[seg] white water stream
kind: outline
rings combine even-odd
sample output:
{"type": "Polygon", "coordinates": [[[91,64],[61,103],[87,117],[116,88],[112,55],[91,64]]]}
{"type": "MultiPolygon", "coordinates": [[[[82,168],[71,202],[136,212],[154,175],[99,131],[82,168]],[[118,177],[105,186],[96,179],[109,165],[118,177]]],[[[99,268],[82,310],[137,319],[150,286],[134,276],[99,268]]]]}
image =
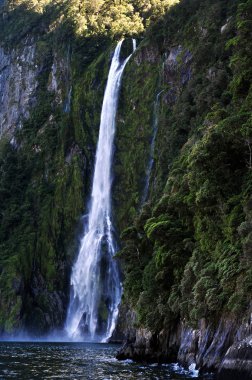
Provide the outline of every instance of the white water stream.
{"type": "MultiPolygon", "coordinates": [[[[117,264],[113,257],[116,251],[116,247],[113,235],[113,228],[111,218],[111,186],[112,182],[111,169],[113,157],[113,144],[115,132],[115,125],[119,93],[123,71],[131,55],[124,60],[119,59],[123,40],[120,41],[115,50],[110,69],[102,107],[99,135],[97,148],[90,206],[87,224],[81,242],[77,260],[73,266],[71,278],[71,293],[66,325],[67,334],[71,339],[84,340],[106,341],[112,334],[115,327],[122,290],[119,271],[117,264]]],[[[133,52],[137,44],[133,39],[133,52]]]]}

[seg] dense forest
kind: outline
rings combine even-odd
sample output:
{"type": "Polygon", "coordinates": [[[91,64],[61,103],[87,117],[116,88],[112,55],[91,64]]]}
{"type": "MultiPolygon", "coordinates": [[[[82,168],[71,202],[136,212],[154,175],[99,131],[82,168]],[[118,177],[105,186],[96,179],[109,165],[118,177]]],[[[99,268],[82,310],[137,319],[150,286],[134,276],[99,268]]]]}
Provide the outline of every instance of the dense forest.
{"type": "MultiPolygon", "coordinates": [[[[0,4],[0,47],[3,52],[0,73],[5,73],[5,59],[27,75],[20,82],[20,99],[16,99],[12,87],[18,79],[13,75],[8,88],[9,100],[0,101],[5,116],[0,128],[0,331],[11,334],[24,329],[30,333],[42,334],[64,325],[69,294],[69,278],[77,247],[90,190],[102,100],[112,53],[116,41],[124,37],[123,55],[131,49],[131,37],[136,38],[138,47],[125,71],[119,104],[113,168],[113,209],[117,238],[120,248],[116,256],[120,263],[124,282],[123,307],[134,312],[134,328],[144,328],[156,334],[183,320],[194,329],[203,319],[217,327],[220,318],[232,318],[241,322],[249,318],[252,292],[252,91],[252,0],[125,0],[11,1],[0,4]],[[22,101],[22,94],[30,87],[28,101],[21,107],[17,105],[11,117],[4,108],[22,101]],[[34,52],[31,57],[25,50],[27,46],[34,52]]],[[[4,74],[0,78],[0,96],[4,85],[4,74]]]]}
{"type": "Polygon", "coordinates": [[[231,16],[237,6],[236,2],[204,2],[204,7],[190,15],[194,6],[199,7],[195,0],[188,7],[188,1],[175,8],[157,25],[150,32],[150,38],[157,38],[160,50],[166,44],[173,45],[178,41],[183,44],[177,56],[178,64],[175,75],[175,86],[163,82],[159,88],[164,91],[160,113],[160,140],[155,153],[157,157],[150,201],[143,206],[131,225],[123,231],[122,236],[125,245],[119,255],[124,259],[126,271],[125,296],[137,309],[140,323],[151,329],[159,329],[170,323],[171,319],[181,317],[196,323],[201,318],[219,318],[221,313],[242,314],[249,308],[252,287],[251,254],[251,146],[252,142],[251,107],[251,2],[239,4],[236,19],[231,16]],[[172,33],[174,19],[185,26],[183,32],[172,33]],[[225,19],[229,20],[227,35],[220,38],[220,28],[225,19]],[[200,37],[194,30],[196,22],[205,17],[200,37]],[[183,82],[183,76],[192,75],[186,87],[183,82]],[[166,173],[164,188],[162,181],[154,183],[166,173]],[[186,68],[186,59],[193,60],[190,68],[186,68]],[[219,17],[220,24],[212,24],[219,17]]]}

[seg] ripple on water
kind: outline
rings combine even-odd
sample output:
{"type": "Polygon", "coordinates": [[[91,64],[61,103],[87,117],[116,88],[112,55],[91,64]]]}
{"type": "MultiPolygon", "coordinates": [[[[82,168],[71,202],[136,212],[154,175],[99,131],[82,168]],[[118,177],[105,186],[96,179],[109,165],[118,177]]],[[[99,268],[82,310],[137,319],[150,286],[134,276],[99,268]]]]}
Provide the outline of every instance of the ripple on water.
{"type": "Polygon", "coordinates": [[[169,365],[160,365],[156,363],[148,365],[146,364],[138,364],[130,360],[119,361],[114,357],[119,346],[104,344],[76,343],[30,343],[0,342],[0,379],[17,379],[28,380],[39,379],[100,380],[133,380],[137,379],[146,380],[174,380],[178,379],[183,380],[199,376],[194,367],[190,371],[186,371],[177,364],[169,365]]]}

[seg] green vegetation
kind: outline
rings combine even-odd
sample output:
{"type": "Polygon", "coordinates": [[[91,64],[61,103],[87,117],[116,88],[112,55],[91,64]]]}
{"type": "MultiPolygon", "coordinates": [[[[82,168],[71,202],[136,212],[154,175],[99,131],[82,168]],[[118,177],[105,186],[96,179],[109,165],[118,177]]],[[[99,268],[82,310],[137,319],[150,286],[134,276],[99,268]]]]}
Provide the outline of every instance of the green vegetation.
{"type": "MultiPolygon", "coordinates": [[[[252,243],[252,212],[251,187],[252,183],[251,66],[251,40],[252,0],[184,0],[167,11],[173,1],[164,0],[128,1],[37,1],[8,1],[0,19],[0,38],[6,50],[20,48],[27,38],[36,44],[36,64],[40,71],[38,87],[34,95],[36,100],[29,117],[15,134],[16,144],[10,143],[8,135],[0,139],[0,331],[11,332],[24,327],[40,333],[63,324],[66,310],[70,271],[78,243],[79,223],[89,192],[103,95],[112,52],[116,39],[133,36],[138,40],[138,50],[126,67],[119,106],[115,147],[113,199],[115,221],[122,238],[122,245],[119,254],[125,274],[124,301],[137,311],[139,324],[157,332],[179,318],[184,318],[194,326],[202,316],[216,321],[222,313],[241,315],[248,309],[252,291],[251,255],[252,243]],[[158,123],[148,202],[142,203],[155,116],[158,123]],[[57,91],[50,90],[53,63],[56,67],[57,91]],[[64,105],[71,87],[70,111],[66,113],[64,105]],[[158,115],[154,115],[154,103],[160,92],[158,115]]],[[[131,40],[126,40],[123,54],[131,48],[131,40]]],[[[105,319],[104,305],[100,305],[101,316],[105,319]]]]}
{"type": "Polygon", "coordinates": [[[119,38],[126,36],[138,35],[144,31],[146,27],[152,23],[166,12],[171,5],[175,4],[178,0],[62,0],[53,1],[51,0],[7,0],[4,8],[8,16],[8,23],[4,23],[4,29],[1,30],[0,36],[7,41],[15,39],[21,40],[28,33],[32,33],[40,34],[42,24],[44,23],[43,28],[46,27],[52,32],[57,28],[60,35],[68,38],[72,35],[81,37],[100,36],[109,36],[112,38],[119,38]]]}
{"type": "MultiPolygon", "coordinates": [[[[133,184],[125,184],[124,194],[119,197],[124,208],[124,219],[120,221],[122,226],[132,225],[122,233],[123,246],[118,256],[123,260],[126,275],[124,300],[138,311],[138,324],[158,332],[180,317],[195,325],[201,317],[215,322],[224,314],[242,316],[248,310],[252,294],[251,249],[251,182],[252,178],[251,163],[251,61],[252,49],[251,42],[252,2],[208,1],[182,1],[179,5],[171,10],[161,21],[148,31],[148,41],[156,41],[160,52],[159,59],[165,61],[158,91],[163,90],[159,118],[159,129],[156,142],[155,163],[151,186],[151,196],[135,218],[128,211],[134,201],[128,197],[126,202],[123,197],[132,188],[138,200],[141,193],[135,190],[138,178],[144,177],[144,171],[141,165],[136,165],[133,158],[139,154],[138,143],[132,144],[127,153],[128,159],[121,173],[130,172],[133,184]],[[175,65],[168,65],[166,51],[180,45],[175,65]],[[221,27],[226,24],[225,31],[221,33],[221,27]]],[[[132,94],[124,93],[125,101],[123,107],[128,110],[127,101],[132,100],[132,94]]],[[[139,118],[139,129],[142,124],[139,118]]]]}

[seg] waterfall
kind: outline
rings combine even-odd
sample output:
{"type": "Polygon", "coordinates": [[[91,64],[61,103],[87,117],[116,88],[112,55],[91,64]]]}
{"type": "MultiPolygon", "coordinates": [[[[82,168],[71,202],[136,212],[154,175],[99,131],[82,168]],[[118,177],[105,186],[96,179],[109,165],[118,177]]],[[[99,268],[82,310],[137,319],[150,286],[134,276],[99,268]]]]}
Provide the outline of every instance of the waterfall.
{"type": "Polygon", "coordinates": [[[71,109],[71,103],[72,91],[72,87],[71,85],[67,93],[67,97],[65,101],[64,108],[64,112],[66,113],[70,113],[71,109]]]}
{"type": "MultiPolygon", "coordinates": [[[[119,60],[123,40],[117,44],[113,57],[108,77],[102,108],[99,134],[90,205],[87,221],[81,242],[77,260],[73,266],[71,278],[71,292],[66,324],[66,330],[69,337],[73,339],[80,339],[100,341],[106,341],[112,334],[115,327],[122,290],[119,271],[117,264],[113,257],[116,251],[116,246],[113,234],[113,228],[111,218],[111,167],[113,156],[113,142],[114,138],[117,107],[120,87],[123,71],[131,55],[123,61],[119,60]]],[[[133,39],[133,52],[135,48],[135,43],[133,39]]]]}
{"type": "Polygon", "coordinates": [[[63,111],[66,113],[70,113],[71,109],[72,88],[71,81],[72,81],[71,74],[70,63],[71,65],[71,49],[70,44],[69,44],[67,52],[66,62],[67,70],[67,91],[67,95],[64,104],[63,111]]]}
{"type": "Polygon", "coordinates": [[[163,92],[165,90],[161,90],[156,96],[156,98],[154,104],[153,128],[153,133],[151,143],[150,153],[150,157],[146,172],[146,180],[141,204],[143,204],[147,201],[148,197],[149,189],[151,174],[154,162],[154,154],[156,138],[157,133],[158,129],[159,116],[160,96],[163,92]]]}

